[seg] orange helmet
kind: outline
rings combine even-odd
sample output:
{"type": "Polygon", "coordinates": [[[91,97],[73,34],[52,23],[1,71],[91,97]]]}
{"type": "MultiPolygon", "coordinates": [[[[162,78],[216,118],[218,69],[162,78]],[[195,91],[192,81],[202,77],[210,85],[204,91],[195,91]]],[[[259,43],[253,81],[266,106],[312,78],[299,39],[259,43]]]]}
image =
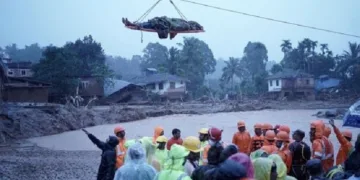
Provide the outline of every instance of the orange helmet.
{"type": "Polygon", "coordinates": [[[290,133],[290,129],[289,126],[285,125],[280,125],[278,129],[278,131],[284,131],[288,133],[289,134],[290,133]]]}
{"type": "Polygon", "coordinates": [[[257,123],[254,125],[254,129],[258,128],[262,129],[263,125],[259,123],[257,123]]]}
{"type": "Polygon", "coordinates": [[[265,135],[265,139],[270,140],[275,140],[275,136],[276,136],[274,131],[272,130],[268,130],[265,135]]]}
{"type": "Polygon", "coordinates": [[[238,127],[245,127],[245,122],[243,121],[239,121],[237,124],[238,127]]]}
{"type": "Polygon", "coordinates": [[[122,126],[117,126],[114,130],[114,134],[116,135],[118,133],[122,131],[125,131],[125,128],[121,127],[122,126]]]}
{"type": "Polygon", "coordinates": [[[279,131],[277,135],[276,140],[285,141],[289,142],[290,138],[289,139],[289,134],[287,132],[283,131],[279,131]]]}
{"type": "Polygon", "coordinates": [[[324,132],[323,135],[328,138],[329,138],[329,137],[331,133],[331,128],[329,126],[325,126],[324,132]]]}
{"type": "Polygon", "coordinates": [[[352,132],[348,130],[344,130],[342,133],[343,136],[346,137],[350,138],[351,140],[352,136],[352,132]]]}
{"type": "Polygon", "coordinates": [[[262,127],[263,130],[268,130],[273,129],[273,126],[272,125],[268,123],[264,123],[262,127]]]}

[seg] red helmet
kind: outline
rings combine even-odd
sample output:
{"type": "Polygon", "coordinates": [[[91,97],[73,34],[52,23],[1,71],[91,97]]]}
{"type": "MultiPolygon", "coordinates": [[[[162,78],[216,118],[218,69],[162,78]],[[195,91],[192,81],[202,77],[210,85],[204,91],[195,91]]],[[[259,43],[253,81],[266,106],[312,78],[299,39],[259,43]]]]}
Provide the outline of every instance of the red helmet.
{"type": "Polygon", "coordinates": [[[222,136],[222,130],[221,130],[217,128],[213,127],[209,129],[209,135],[211,140],[220,141],[222,136]]]}

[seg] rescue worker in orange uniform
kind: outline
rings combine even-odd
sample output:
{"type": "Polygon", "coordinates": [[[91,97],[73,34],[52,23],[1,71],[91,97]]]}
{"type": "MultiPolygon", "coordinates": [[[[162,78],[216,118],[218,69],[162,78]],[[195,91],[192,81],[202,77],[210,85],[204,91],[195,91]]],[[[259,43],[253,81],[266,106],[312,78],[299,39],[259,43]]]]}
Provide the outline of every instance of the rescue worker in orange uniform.
{"type": "Polygon", "coordinates": [[[272,125],[268,123],[264,123],[262,126],[262,130],[263,136],[265,136],[267,131],[269,130],[273,130],[273,126],[272,125]]]}
{"type": "Polygon", "coordinates": [[[341,145],[336,158],[336,165],[339,165],[344,163],[353,147],[351,143],[352,137],[352,132],[348,130],[341,132],[340,131],[335,125],[334,120],[330,120],[329,123],[333,128],[337,138],[340,144],[341,145]]]}
{"type": "Polygon", "coordinates": [[[209,144],[204,148],[203,155],[202,160],[203,158],[203,165],[207,165],[208,159],[208,153],[211,146],[215,146],[221,144],[224,148],[224,145],[222,141],[221,142],[222,136],[222,130],[221,130],[217,128],[213,127],[209,129],[209,144]]]}
{"type": "Polygon", "coordinates": [[[333,147],[330,141],[324,136],[323,135],[325,128],[324,122],[320,120],[316,120],[311,123],[310,134],[310,140],[312,143],[312,150],[313,150],[312,154],[312,158],[320,159],[321,160],[324,171],[327,172],[333,165],[334,160],[333,159],[333,147]]]}
{"type": "Polygon", "coordinates": [[[277,153],[282,159],[286,165],[287,169],[287,173],[289,173],[291,169],[292,161],[292,156],[291,152],[289,148],[290,140],[289,134],[287,132],[283,131],[279,131],[276,137],[276,145],[279,149],[277,152],[277,153]]]}
{"type": "Polygon", "coordinates": [[[154,145],[155,143],[156,145],[156,141],[159,136],[163,136],[164,134],[164,129],[162,127],[158,126],[156,127],[155,127],[153,139],[152,141],[154,145]]]}
{"type": "Polygon", "coordinates": [[[255,134],[252,138],[251,140],[250,147],[251,152],[253,152],[259,149],[263,146],[264,140],[264,136],[262,134],[262,125],[257,123],[254,126],[254,130],[255,134]]]}
{"type": "Polygon", "coordinates": [[[329,126],[325,126],[324,133],[323,135],[328,138],[330,137],[331,132],[331,128],[329,126]]]}
{"type": "Polygon", "coordinates": [[[278,129],[279,133],[280,131],[284,131],[289,134],[290,134],[290,130],[289,126],[285,125],[280,125],[278,129]]]}
{"type": "Polygon", "coordinates": [[[125,156],[127,149],[125,147],[126,138],[125,137],[125,128],[121,127],[122,126],[117,126],[114,130],[114,134],[115,134],[119,141],[119,143],[116,147],[116,169],[120,168],[124,163],[125,156]]]}
{"type": "Polygon", "coordinates": [[[248,155],[250,154],[251,140],[251,136],[249,132],[247,131],[246,130],[245,122],[244,121],[240,121],[237,123],[238,131],[233,136],[232,143],[236,145],[238,148],[239,152],[240,152],[244,153],[248,155]]]}
{"type": "Polygon", "coordinates": [[[276,136],[274,131],[272,130],[268,130],[266,133],[263,147],[261,149],[265,151],[269,155],[274,153],[274,152],[278,151],[278,149],[275,144],[275,136],[276,136]]]}

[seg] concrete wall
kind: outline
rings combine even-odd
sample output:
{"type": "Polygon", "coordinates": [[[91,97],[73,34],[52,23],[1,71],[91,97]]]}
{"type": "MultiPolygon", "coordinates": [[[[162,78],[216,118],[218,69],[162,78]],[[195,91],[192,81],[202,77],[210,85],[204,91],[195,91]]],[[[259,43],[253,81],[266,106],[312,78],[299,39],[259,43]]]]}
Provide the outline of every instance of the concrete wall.
{"type": "MultiPolygon", "coordinates": [[[[170,86],[171,82],[167,81],[163,82],[162,81],[163,87],[162,89],[159,88],[161,83],[155,83],[155,89],[151,89],[151,90],[153,93],[157,93],[161,95],[162,95],[170,89],[170,86]]],[[[186,83],[184,82],[180,82],[181,81],[177,82],[172,82],[175,83],[175,87],[174,89],[182,87],[186,87],[186,83]]],[[[149,86],[148,87],[149,89],[149,86]]]]}
{"type": "Polygon", "coordinates": [[[7,102],[48,102],[48,94],[49,88],[43,87],[7,87],[6,89],[5,87],[4,98],[7,102]]]}
{"type": "Polygon", "coordinates": [[[281,91],[282,84],[282,80],[280,79],[271,79],[269,80],[268,81],[268,91],[271,92],[277,92],[281,91]]]}

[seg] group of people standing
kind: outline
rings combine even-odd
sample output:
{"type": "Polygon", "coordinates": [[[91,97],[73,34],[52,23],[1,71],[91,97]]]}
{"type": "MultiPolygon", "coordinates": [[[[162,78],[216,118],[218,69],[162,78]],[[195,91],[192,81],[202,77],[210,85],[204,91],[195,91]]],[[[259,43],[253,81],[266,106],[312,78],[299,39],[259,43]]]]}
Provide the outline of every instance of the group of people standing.
{"type": "Polygon", "coordinates": [[[197,137],[191,136],[182,139],[180,129],[172,129],[173,137],[169,139],[164,136],[164,129],[156,126],[153,137],[143,137],[139,139],[126,140],[124,128],[119,126],[114,129],[115,136],[109,136],[106,142],[100,141],[93,135],[83,129],[91,141],[102,150],[102,157],[98,172],[97,180],[201,180],[285,180],[296,179],[300,180],[345,179],[360,179],[360,133],[354,147],[351,142],[352,132],[346,130],[342,132],[336,127],[333,120],[329,121],[341,146],[337,154],[335,162],[333,143],[328,139],[331,133],[331,128],[326,126],[323,121],[317,120],[310,123],[310,134],[311,148],[304,142],[305,132],[300,129],[293,131],[291,139],[289,126],[283,125],[259,124],[255,124],[253,137],[246,129],[245,121],[237,122],[238,131],[233,135],[232,144],[222,142],[222,130],[215,127],[200,129],[197,137]]]}

